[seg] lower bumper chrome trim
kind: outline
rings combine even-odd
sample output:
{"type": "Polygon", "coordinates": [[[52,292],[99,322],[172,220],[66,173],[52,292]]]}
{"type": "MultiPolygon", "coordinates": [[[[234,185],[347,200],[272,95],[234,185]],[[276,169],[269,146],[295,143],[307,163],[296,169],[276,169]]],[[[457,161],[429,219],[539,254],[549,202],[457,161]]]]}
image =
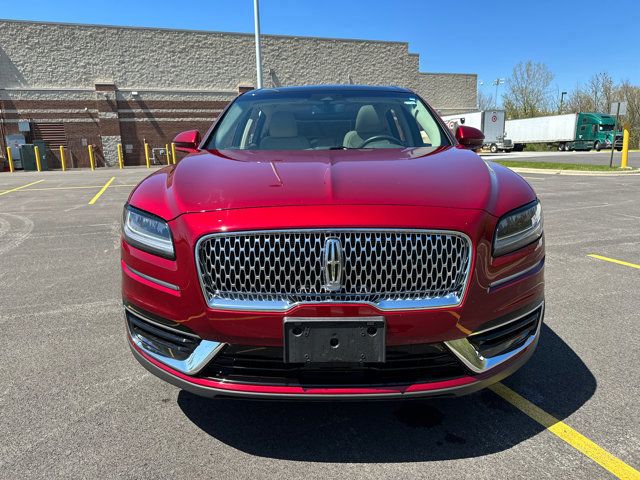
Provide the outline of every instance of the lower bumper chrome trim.
{"type": "Polygon", "coordinates": [[[533,348],[526,352],[505,368],[499,370],[493,375],[489,377],[466,382],[460,385],[428,389],[416,389],[396,386],[382,389],[378,392],[346,393],[331,389],[322,393],[315,392],[302,389],[296,393],[290,393],[273,388],[269,389],[265,388],[258,389],[250,385],[245,385],[236,388],[232,385],[221,383],[214,385],[203,385],[183,376],[168,371],[156,361],[139,350],[136,345],[130,343],[131,351],[138,362],[151,373],[163,380],[179,388],[204,397],[235,397],[268,400],[327,401],[353,401],[403,399],[421,397],[445,397],[466,395],[482,389],[509,376],[522,366],[533,353],[533,348]]]}
{"type": "MultiPolygon", "coordinates": [[[[467,338],[445,341],[444,343],[459,360],[468,368],[473,372],[477,374],[486,372],[516,356],[529,347],[538,339],[544,314],[544,301],[534,308],[516,318],[509,320],[506,324],[513,322],[528,315],[537,310],[540,309],[537,328],[533,334],[529,336],[523,344],[517,348],[506,353],[490,357],[483,357],[467,338]]],[[[485,332],[475,332],[476,335],[485,332]]],[[[495,329],[502,325],[494,327],[495,329]]]]}
{"type": "MultiPolygon", "coordinates": [[[[150,357],[158,361],[179,372],[189,375],[195,375],[211,361],[221,350],[225,345],[224,343],[206,340],[201,341],[188,358],[180,360],[162,355],[150,349],[149,346],[153,342],[147,338],[132,331],[129,325],[129,321],[125,318],[126,322],[128,335],[131,341],[142,351],[150,357]]],[[[156,327],[161,325],[155,323],[156,327]]]]}

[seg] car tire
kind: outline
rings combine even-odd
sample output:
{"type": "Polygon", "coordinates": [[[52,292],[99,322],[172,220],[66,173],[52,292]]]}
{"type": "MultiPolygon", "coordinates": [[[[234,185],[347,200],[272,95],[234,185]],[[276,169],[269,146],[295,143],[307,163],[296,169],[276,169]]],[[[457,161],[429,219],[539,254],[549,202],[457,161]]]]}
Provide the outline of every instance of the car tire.
{"type": "Polygon", "coordinates": [[[490,147],[490,152],[492,153],[496,153],[498,152],[498,148],[496,144],[491,144],[490,147]]]}
{"type": "Polygon", "coordinates": [[[616,151],[622,151],[622,147],[616,147],[616,151]]]}
{"type": "Polygon", "coordinates": [[[599,141],[596,141],[594,144],[594,149],[599,152],[602,149],[601,144],[599,141]]]}
{"type": "Polygon", "coordinates": [[[567,145],[563,143],[559,143],[561,144],[558,144],[558,151],[563,152],[561,151],[565,151],[565,146],[567,145]]]}

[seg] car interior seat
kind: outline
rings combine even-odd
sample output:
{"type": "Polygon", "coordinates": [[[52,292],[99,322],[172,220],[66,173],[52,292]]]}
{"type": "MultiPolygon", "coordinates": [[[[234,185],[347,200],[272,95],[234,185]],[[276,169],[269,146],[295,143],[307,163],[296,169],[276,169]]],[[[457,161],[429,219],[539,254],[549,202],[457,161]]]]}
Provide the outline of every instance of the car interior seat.
{"type": "Polygon", "coordinates": [[[355,129],[346,133],[343,142],[343,146],[350,148],[359,148],[367,140],[373,137],[381,135],[389,135],[389,132],[386,131],[379,115],[373,105],[363,105],[359,110],[356,117],[355,125],[355,129]]]}
{"type": "Polygon", "coordinates": [[[307,138],[298,135],[298,127],[293,113],[285,111],[276,111],[271,116],[269,128],[269,135],[263,138],[260,143],[260,148],[266,150],[287,150],[306,149],[310,148],[310,144],[307,138]]]}

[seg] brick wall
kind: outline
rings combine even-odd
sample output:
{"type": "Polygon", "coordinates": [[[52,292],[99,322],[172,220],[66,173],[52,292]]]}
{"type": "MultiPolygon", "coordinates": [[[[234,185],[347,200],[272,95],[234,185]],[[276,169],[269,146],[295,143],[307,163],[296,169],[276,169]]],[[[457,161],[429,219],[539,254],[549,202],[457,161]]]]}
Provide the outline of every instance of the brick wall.
{"type": "MultiPolygon", "coordinates": [[[[69,147],[77,166],[89,165],[85,142],[96,145],[98,162],[114,165],[117,160],[113,145],[119,137],[123,145],[131,146],[124,159],[127,164],[144,163],[142,143],[144,138],[155,147],[163,147],[179,131],[195,128],[205,131],[225,105],[243,88],[255,84],[255,53],[252,35],[247,34],[12,21],[0,20],[0,100],[6,133],[17,133],[17,121],[22,118],[37,121],[64,121],[69,147]]],[[[394,42],[277,36],[263,36],[264,86],[276,86],[331,83],[390,84],[412,88],[443,113],[474,110],[476,106],[476,75],[419,73],[419,56],[411,53],[407,42],[394,42]]],[[[55,163],[57,154],[53,151],[51,161],[55,163]]]]}

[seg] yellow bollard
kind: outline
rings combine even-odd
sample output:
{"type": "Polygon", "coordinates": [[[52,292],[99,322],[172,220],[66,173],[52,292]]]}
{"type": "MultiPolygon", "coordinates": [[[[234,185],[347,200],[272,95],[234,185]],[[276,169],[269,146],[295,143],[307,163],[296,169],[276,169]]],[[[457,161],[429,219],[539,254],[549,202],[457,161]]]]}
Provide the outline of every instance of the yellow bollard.
{"type": "Polygon", "coordinates": [[[176,164],[176,152],[175,143],[172,142],[171,145],[172,160],[173,164],[176,164]]]}
{"type": "Polygon", "coordinates": [[[171,157],[169,149],[169,145],[167,144],[165,144],[165,151],[167,159],[167,165],[170,165],[171,163],[171,157]]]}
{"type": "Polygon", "coordinates": [[[64,148],[61,144],[59,147],[60,155],[61,167],[62,171],[66,171],[66,167],[65,156],[64,148]]]}
{"type": "Polygon", "coordinates": [[[90,167],[92,171],[95,170],[94,155],[93,149],[93,145],[89,144],[91,145],[88,145],[88,151],[89,155],[90,167]]]}
{"type": "Polygon", "coordinates": [[[628,168],[628,161],[629,139],[629,129],[627,124],[623,130],[623,142],[621,162],[621,168],[625,169],[628,168]]]}
{"type": "Polygon", "coordinates": [[[146,167],[149,168],[150,168],[150,163],[149,148],[149,144],[145,142],[144,144],[144,148],[146,163],[146,167]]]}
{"type": "Polygon", "coordinates": [[[35,154],[37,171],[40,172],[41,172],[41,164],[39,148],[36,144],[36,146],[34,146],[34,152],[35,154]]]}
{"type": "Polygon", "coordinates": [[[123,157],[122,144],[118,143],[117,148],[118,159],[119,169],[123,169],[123,157]]]}
{"type": "Polygon", "coordinates": [[[11,147],[6,147],[7,149],[7,158],[10,172],[14,172],[14,167],[11,149],[11,147]]]}

